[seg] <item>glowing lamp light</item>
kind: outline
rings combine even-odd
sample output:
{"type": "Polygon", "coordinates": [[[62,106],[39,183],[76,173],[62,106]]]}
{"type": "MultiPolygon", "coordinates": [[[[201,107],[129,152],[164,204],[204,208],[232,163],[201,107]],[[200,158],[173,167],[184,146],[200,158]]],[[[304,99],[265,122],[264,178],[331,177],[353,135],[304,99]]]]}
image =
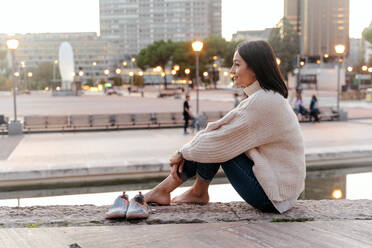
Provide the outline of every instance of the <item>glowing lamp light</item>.
{"type": "Polygon", "coordinates": [[[199,41],[194,41],[192,44],[193,51],[196,52],[201,52],[201,51],[203,48],[203,42],[199,41]]]}
{"type": "Polygon", "coordinates": [[[162,71],[162,70],[161,66],[158,66],[154,69],[158,72],[162,71]]]}
{"type": "Polygon", "coordinates": [[[93,62],[92,65],[95,66],[97,65],[97,62],[93,62]]]}
{"type": "Polygon", "coordinates": [[[130,71],[132,72],[129,72],[129,76],[132,77],[134,76],[134,72],[130,71]]]}
{"type": "Polygon", "coordinates": [[[58,60],[54,60],[54,64],[57,65],[58,64],[58,60]]]}
{"type": "Polygon", "coordinates": [[[188,74],[186,75],[190,74],[191,70],[188,68],[185,69],[185,74],[188,74]]]}
{"type": "Polygon", "coordinates": [[[106,76],[109,75],[110,72],[107,68],[106,70],[105,68],[104,73],[106,76]]]}
{"type": "Polygon", "coordinates": [[[343,195],[342,190],[340,189],[334,189],[332,193],[332,197],[337,200],[341,199],[343,195]]]}
{"type": "Polygon", "coordinates": [[[301,66],[304,66],[305,64],[304,60],[303,62],[302,60],[300,63],[301,66]]]}
{"type": "Polygon", "coordinates": [[[145,75],[144,74],[144,72],[143,71],[139,71],[138,75],[141,76],[145,75]]]}
{"type": "Polygon", "coordinates": [[[7,48],[12,50],[16,50],[19,46],[19,41],[15,39],[10,39],[6,41],[7,48]]]}
{"type": "Polygon", "coordinates": [[[32,72],[28,72],[27,75],[28,77],[32,77],[33,75],[33,73],[32,72]]]}
{"type": "Polygon", "coordinates": [[[337,54],[343,54],[345,51],[345,45],[340,44],[336,44],[334,48],[337,54]]]}
{"type": "Polygon", "coordinates": [[[203,72],[203,76],[206,77],[208,77],[208,72],[203,72]]]}
{"type": "Polygon", "coordinates": [[[177,74],[176,70],[172,70],[171,73],[173,76],[177,74]]]}
{"type": "Polygon", "coordinates": [[[26,65],[25,61],[21,61],[21,67],[24,68],[26,67],[26,65]]]}
{"type": "Polygon", "coordinates": [[[353,67],[352,66],[348,66],[347,69],[348,72],[352,72],[353,71],[353,67]]]}
{"type": "Polygon", "coordinates": [[[173,69],[176,71],[179,71],[180,70],[180,66],[178,65],[174,65],[173,69]]]}
{"type": "Polygon", "coordinates": [[[83,71],[79,71],[79,75],[80,77],[84,76],[84,72],[83,71]]]}
{"type": "Polygon", "coordinates": [[[137,59],[133,57],[132,59],[131,57],[131,62],[135,62],[136,60],[137,59]]]}
{"type": "Polygon", "coordinates": [[[368,67],[365,65],[364,65],[361,67],[362,71],[367,71],[368,67]]]}
{"type": "Polygon", "coordinates": [[[279,64],[280,66],[281,62],[280,58],[276,58],[276,62],[278,66],[279,64]]]}
{"type": "Polygon", "coordinates": [[[324,58],[328,58],[329,56],[330,55],[326,53],[325,55],[324,53],[324,58]]]}
{"type": "Polygon", "coordinates": [[[120,74],[121,73],[121,69],[119,68],[118,67],[115,71],[116,74],[120,74]]]}
{"type": "Polygon", "coordinates": [[[165,73],[163,71],[161,74],[162,77],[165,77],[165,73]]]}
{"type": "Polygon", "coordinates": [[[123,61],[122,63],[124,67],[125,66],[127,65],[127,61],[123,61]]]}
{"type": "Polygon", "coordinates": [[[213,65],[214,68],[217,68],[218,65],[215,63],[213,65]]]}
{"type": "Polygon", "coordinates": [[[218,70],[219,72],[223,69],[219,67],[218,70]]]}
{"type": "Polygon", "coordinates": [[[213,60],[217,60],[218,57],[217,56],[213,56],[213,60]]]}
{"type": "Polygon", "coordinates": [[[20,73],[19,72],[15,72],[14,75],[15,77],[19,77],[20,75],[20,73]]]}
{"type": "Polygon", "coordinates": [[[317,60],[316,63],[319,64],[322,62],[319,60],[317,60]]]}
{"type": "Polygon", "coordinates": [[[56,88],[57,91],[60,91],[61,88],[58,86],[56,88]]]}
{"type": "Polygon", "coordinates": [[[372,67],[370,67],[369,69],[368,67],[368,72],[372,72],[372,67]]]}

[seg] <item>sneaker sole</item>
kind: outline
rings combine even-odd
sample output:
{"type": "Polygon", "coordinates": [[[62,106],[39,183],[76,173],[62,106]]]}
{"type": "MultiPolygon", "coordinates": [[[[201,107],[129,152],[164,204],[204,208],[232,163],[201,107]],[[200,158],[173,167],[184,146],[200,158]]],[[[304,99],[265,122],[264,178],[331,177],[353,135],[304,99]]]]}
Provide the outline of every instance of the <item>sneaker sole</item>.
{"type": "Polygon", "coordinates": [[[129,216],[128,214],[126,218],[129,220],[134,219],[144,219],[149,217],[149,214],[130,214],[129,216]]]}

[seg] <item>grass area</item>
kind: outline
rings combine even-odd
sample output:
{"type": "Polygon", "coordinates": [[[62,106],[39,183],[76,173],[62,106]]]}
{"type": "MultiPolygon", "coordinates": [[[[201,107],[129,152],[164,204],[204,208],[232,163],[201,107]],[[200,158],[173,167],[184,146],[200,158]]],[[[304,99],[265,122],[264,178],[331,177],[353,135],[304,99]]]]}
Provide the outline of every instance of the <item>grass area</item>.
{"type": "Polygon", "coordinates": [[[37,222],[39,223],[33,223],[25,224],[24,227],[29,228],[37,228],[43,225],[45,223],[41,222],[37,222]]]}
{"type": "Polygon", "coordinates": [[[315,219],[311,218],[293,218],[289,219],[284,218],[280,219],[272,219],[271,223],[272,222],[303,222],[312,221],[315,219]]]}

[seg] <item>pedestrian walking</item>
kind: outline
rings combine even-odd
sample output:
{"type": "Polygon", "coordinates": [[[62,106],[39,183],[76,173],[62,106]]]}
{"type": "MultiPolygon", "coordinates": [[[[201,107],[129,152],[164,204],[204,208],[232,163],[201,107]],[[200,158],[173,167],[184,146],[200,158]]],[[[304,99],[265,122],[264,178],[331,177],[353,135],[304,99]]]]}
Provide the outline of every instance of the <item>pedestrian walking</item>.
{"type": "Polygon", "coordinates": [[[185,100],[183,104],[183,109],[184,127],[184,135],[190,134],[189,133],[188,131],[189,121],[192,117],[190,110],[189,99],[190,101],[190,96],[188,95],[186,95],[185,100]]]}

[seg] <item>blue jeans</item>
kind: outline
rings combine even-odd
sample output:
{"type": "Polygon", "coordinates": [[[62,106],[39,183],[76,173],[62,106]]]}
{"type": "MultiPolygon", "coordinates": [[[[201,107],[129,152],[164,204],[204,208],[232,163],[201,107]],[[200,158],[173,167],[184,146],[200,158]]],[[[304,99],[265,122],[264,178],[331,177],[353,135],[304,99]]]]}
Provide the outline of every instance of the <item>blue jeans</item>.
{"type": "Polygon", "coordinates": [[[206,182],[211,182],[221,166],[224,171],[226,176],[234,188],[243,199],[249,204],[255,208],[265,212],[279,213],[267,196],[254,175],[252,169],[254,162],[243,153],[243,154],[223,163],[202,163],[185,160],[182,173],[179,173],[179,177],[184,181],[196,175],[202,180],[206,182]]]}

